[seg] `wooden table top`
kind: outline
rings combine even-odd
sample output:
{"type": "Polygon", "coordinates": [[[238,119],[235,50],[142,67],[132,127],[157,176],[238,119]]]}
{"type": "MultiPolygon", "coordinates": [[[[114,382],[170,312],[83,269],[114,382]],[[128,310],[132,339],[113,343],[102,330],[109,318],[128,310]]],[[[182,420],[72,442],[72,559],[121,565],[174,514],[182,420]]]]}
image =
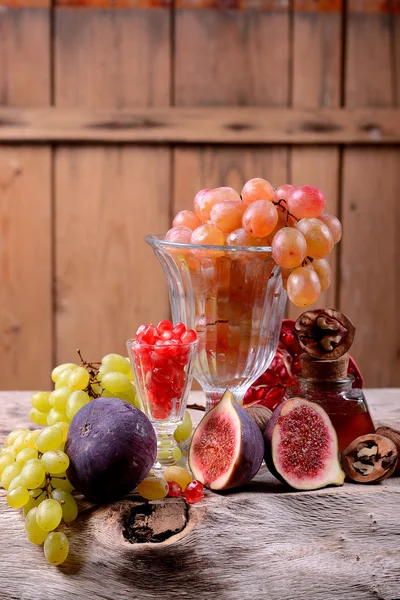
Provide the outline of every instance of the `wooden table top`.
{"type": "MultiPolygon", "coordinates": [[[[204,600],[400,600],[400,477],[394,477],[378,485],[346,484],[341,488],[331,488],[310,492],[289,492],[264,468],[244,490],[220,495],[209,493],[202,502],[188,507],[181,498],[153,502],[152,526],[165,534],[165,541],[158,543],[130,543],[123,535],[130,536],[126,516],[139,513],[145,504],[135,495],[111,505],[98,507],[81,500],[79,518],[65,529],[70,543],[70,554],[65,564],[54,568],[46,563],[41,547],[32,546],[25,537],[24,522],[20,511],[11,510],[5,503],[5,492],[0,490],[0,600],[61,600],[72,599],[95,600],[165,600],[183,599],[204,600]]],[[[0,443],[9,431],[19,426],[29,426],[30,392],[0,392],[0,443]]],[[[400,428],[400,389],[365,390],[375,424],[400,428]]],[[[203,394],[194,392],[190,400],[198,403],[203,394]]],[[[202,416],[201,411],[192,411],[196,421],[202,416]]]]}

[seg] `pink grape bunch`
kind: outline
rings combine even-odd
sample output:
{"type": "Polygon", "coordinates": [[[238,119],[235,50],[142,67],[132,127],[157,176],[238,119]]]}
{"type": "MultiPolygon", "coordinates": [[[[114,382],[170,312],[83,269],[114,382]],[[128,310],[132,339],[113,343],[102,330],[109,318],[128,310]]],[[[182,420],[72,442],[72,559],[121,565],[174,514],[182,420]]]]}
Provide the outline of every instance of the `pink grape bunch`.
{"type": "Polygon", "coordinates": [[[246,182],[240,196],[232,187],[222,187],[199,190],[194,199],[194,210],[182,210],[175,216],[172,227],[164,237],[167,242],[223,246],[271,246],[273,259],[281,267],[283,284],[292,303],[302,308],[312,305],[318,300],[320,293],[330,286],[332,279],[332,273],[327,258],[336,243],[340,241],[342,233],[341,223],[336,216],[324,213],[326,202],[323,192],[315,186],[307,185],[298,187],[286,184],[275,189],[266,179],[254,178],[246,182]]]}

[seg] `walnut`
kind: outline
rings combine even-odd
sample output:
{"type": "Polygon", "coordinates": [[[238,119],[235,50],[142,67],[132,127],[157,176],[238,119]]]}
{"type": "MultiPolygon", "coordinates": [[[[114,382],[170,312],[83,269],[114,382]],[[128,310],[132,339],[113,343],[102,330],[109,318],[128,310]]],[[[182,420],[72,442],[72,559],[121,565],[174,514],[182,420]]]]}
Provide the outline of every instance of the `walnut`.
{"type": "Polygon", "coordinates": [[[392,475],[396,468],[398,457],[397,449],[394,443],[389,439],[377,434],[368,434],[357,438],[342,451],[342,467],[346,474],[351,480],[362,483],[378,482],[382,481],[392,475]]]}
{"type": "Polygon", "coordinates": [[[260,429],[263,434],[269,421],[272,415],[272,411],[264,406],[260,406],[254,405],[247,408],[246,409],[247,414],[256,422],[260,429]]]}
{"type": "MultiPolygon", "coordinates": [[[[397,449],[398,455],[400,457],[400,431],[386,426],[382,426],[377,429],[375,433],[383,436],[391,440],[395,445],[397,449]]],[[[398,460],[396,471],[400,471],[400,460],[398,460]]]]}
{"type": "Polygon", "coordinates": [[[325,360],[337,359],[345,354],[349,349],[353,343],[355,332],[355,328],[350,319],[340,312],[334,309],[325,308],[304,312],[296,321],[294,330],[299,344],[306,353],[314,358],[325,360]]]}

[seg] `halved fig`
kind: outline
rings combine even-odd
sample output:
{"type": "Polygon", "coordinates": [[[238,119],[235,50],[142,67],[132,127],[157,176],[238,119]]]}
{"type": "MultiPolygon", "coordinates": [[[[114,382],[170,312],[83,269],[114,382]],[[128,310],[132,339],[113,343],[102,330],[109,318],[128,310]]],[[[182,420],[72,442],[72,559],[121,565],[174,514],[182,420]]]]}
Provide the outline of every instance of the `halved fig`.
{"type": "Polygon", "coordinates": [[[344,482],[344,475],[339,462],[337,435],[327,414],[322,407],[305,399],[297,397],[283,401],[275,410],[264,433],[265,449],[265,460],[269,469],[277,478],[295,489],[302,490],[312,490],[321,488],[331,485],[341,486],[344,482]]]}
{"type": "Polygon", "coordinates": [[[207,413],[199,424],[193,436],[189,454],[189,464],[195,479],[199,481],[212,490],[226,490],[244,485],[250,481],[258,471],[262,463],[264,450],[263,436],[256,422],[238,405],[230,391],[226,391],[218,404],[207,413]]]}

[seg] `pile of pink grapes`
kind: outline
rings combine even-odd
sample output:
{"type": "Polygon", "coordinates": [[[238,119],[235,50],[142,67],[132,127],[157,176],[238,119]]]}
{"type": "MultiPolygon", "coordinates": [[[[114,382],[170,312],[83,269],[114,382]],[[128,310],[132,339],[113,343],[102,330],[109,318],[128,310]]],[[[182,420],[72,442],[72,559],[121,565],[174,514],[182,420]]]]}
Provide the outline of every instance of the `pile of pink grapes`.
{"type": "Polygon", "coordinates": [[[275,189],[267,180],[255,178],[246,182],[240,195],[233,188],[225,187],[200,190],[194,198],[194,211],[186,210],[180,211],[173,220],[173,227],[166,233],[165,240],[170,242],[224,246],[271,246],[273,259],[281,267],[284,286],[292,303],[299,307],[306,307],[315,303],[321,292],[330,286],[332,278],[331,268],[326,258],[341,238],[342,230],[341,223],[336,216],[324,213],[326,201],[323,192],[316,187],[308,185],[297,187],[287,184],[275,189]]]}

